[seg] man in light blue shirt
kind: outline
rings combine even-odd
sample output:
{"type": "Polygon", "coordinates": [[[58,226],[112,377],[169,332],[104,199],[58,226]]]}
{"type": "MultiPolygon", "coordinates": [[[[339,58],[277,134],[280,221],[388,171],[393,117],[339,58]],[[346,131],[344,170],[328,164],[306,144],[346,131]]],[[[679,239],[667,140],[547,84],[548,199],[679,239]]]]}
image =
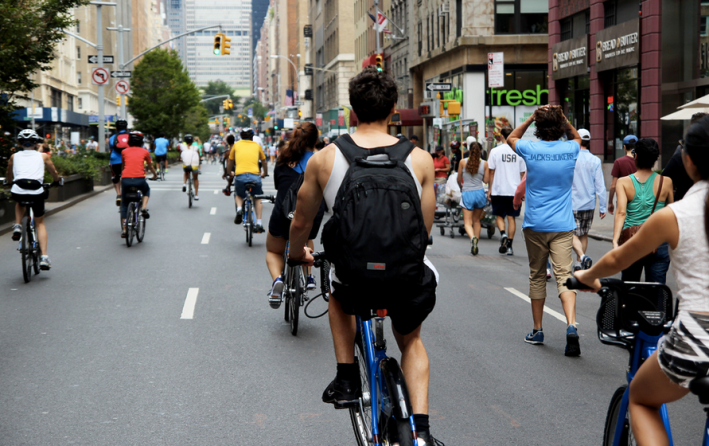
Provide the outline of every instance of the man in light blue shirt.
{"type": "Polygon", "coordinates": [[[154,152],[156,160],[156,164],[159,170],[160,165],[162,164],[163,169],[167,174],[167,156],[168,148],[170,144],[169,140],[166,138],[164,133],[161,133],[159,138],[155,139],[155,148],[154,152]]]}
{"type": "Polygon", "coordinates": [[[581,149],[575,165],[572,193],[572,206],[576,227],[573,232],[573,247],[577,257],[577,261],[574,267],[574,271],[581,269],[589,269],[593,261],[585,254],[588,244],[588,233],[592,225],[597,195],[600,202],[599,215],[602,220],[605,216],[607,211],[606,204],[606,189],[600,159],[589,151],[591,136],[589,130],[579,129],[578,133],[581,138],[581,149]]]}

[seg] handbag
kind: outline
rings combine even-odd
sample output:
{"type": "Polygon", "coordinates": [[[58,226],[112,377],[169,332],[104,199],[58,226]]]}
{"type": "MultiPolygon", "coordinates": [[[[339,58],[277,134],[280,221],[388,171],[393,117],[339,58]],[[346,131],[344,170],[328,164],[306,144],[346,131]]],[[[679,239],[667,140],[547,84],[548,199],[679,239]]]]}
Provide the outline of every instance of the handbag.
{"type": "MultiPolygon", "coordinates": [[[[618,241],[618,245],[621,246],[636,234],[641,228],[642,224],[628,227],[622,230],[618,241]]],[[[651,211],[651,215],[653,214],[656,208],[658,201],[660,193],[661,194],[664,176],[660,175],[660,183],[658,189],[658,193],[656,197],[651,211]]],[[[655,253],[656,249],[652,252],[655,253]]]]}

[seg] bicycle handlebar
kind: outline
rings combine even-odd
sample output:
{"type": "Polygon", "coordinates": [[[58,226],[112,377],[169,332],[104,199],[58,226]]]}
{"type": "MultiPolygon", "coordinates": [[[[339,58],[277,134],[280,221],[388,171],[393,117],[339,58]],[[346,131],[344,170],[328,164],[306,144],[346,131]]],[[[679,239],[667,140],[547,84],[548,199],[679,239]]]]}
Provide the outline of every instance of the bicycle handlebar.
{"type": "Polygon", "coordinates": [[[273,195],[255,195],[251,198],[256,199],[257,199],[269,201],[272,203],[276,202],[275,201],[275,196],[273,195]]]}
{"type": "MultiPolygon", "coordinates": [[[[586,290],[591,289],[591,287],[581,282],[575,277],[571,276],[573,277],[568,278],[565,284],[568,289],[573,290],[586,290]]],[[[626,284],[622,280],[614,278],[604,278],[599,280],[603,288],[610,287],[621,287],[626,284]]]]}
{"type": "MultiPolygon", "coordinates": [[[[317,262],[326,258],[326,254],[323,250],[319,252],[314,252],[311,254],[313,257],[315,262],[317,262]]],[[[304,261],[287,258],[287,265],[292,267],[295,266],[304,265],[305,263],[304,261]]]]}

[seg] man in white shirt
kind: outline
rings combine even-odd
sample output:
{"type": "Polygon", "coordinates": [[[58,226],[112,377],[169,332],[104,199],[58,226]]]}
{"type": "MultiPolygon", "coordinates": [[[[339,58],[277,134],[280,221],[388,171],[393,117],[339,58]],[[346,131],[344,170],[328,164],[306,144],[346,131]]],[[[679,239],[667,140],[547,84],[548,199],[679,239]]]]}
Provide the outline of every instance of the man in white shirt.
{"type": "Polygon", "coordinates": [[[91,150],[98,151],[99,146],[97,142],[93,140],[95,139],[91,135],[90,140],[86,145],[86,149],[89,150],[91,150]]]}
{"type": "Polygon", "coordinates": [[[505,126],[500,129],[499,138],[502,144],[492,149],[488,160],[488,164],[490,173],[488,193],[488,199],[492,203],[493,214],[497,216],[496,223],[501,235],[500,254],[514,255],[512,246],[516,228],[516,219],[520,214],[520,210],[513,207],[513,200],[517,187],[526,173],[526,164],[505,141],[512,131],[512,127],[505,126]],[[505,216],[507,220],[507,233],[505,229],[505,216]]]}
{"type": "Polygon", "coordinates": [[[184,144],[181,144],[181,152],[180,156],[182,161],[184,173],[184,182],[182,190],[186,193],[186,184],[188,179],[188,175],[192,174],[195,191],[194,200],[199,201],[198,192],[199,184],[198,175],[200,163],[200,158],[197,146],[193,146],[194,139],[193,136],[188,134],[184,138],[184,144]]]}

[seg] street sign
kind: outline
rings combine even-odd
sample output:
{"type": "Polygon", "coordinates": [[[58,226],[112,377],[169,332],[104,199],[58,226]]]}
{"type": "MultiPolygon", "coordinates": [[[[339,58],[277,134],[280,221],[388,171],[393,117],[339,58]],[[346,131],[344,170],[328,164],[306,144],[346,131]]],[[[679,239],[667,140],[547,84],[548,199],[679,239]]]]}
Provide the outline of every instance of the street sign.
{"type": "Polygon", "coordinates": [[[452,84],[450,83],[426,83],[424,88],[428,91],[442,91],[447,92],[452,91],[452,84]]]}
{"type": "Polygon", "coordinates": [[[123,95],[127,94],[130,90],[129,83],[125,80],[121,80],[116,83],[115,88],[118,93],[123,95]]]}
{"type": "Polygon", "coordinates": [[[302,101],[296,101],[295,104],[297,106],[301,106],[305,103],[302,101]]]}
{"type": "Polygon", "coordinates": [[[115,78],[130,78],[132,72],[130,71],[111,71],[110,76],[110,77],[115,78]]]}
{"type": "Polygon", "coordinates": [[[504,53],[500,52],[495,53],[488,53],[488,88],[504,87],[504,58],[503,60],[504,53]]]}
{"type": "Polygon", "coordinates": [[[99,67],[92,69],[92,73],[91,76],[93,85],[103,85],[107,83],[110,78],[108,71],[105,68],[99,67]]]}
{"type": "MultiPolygon", "coordinates": [[[[114,56],[110,55],[104,55],[103,58],[103,63],[106,64],[113,64],[114,62],[114,56]]],[[[93,64],[97,64],[98,62],[98,55],[89,55],[88,58],[88,63],[93,64]]]]}

